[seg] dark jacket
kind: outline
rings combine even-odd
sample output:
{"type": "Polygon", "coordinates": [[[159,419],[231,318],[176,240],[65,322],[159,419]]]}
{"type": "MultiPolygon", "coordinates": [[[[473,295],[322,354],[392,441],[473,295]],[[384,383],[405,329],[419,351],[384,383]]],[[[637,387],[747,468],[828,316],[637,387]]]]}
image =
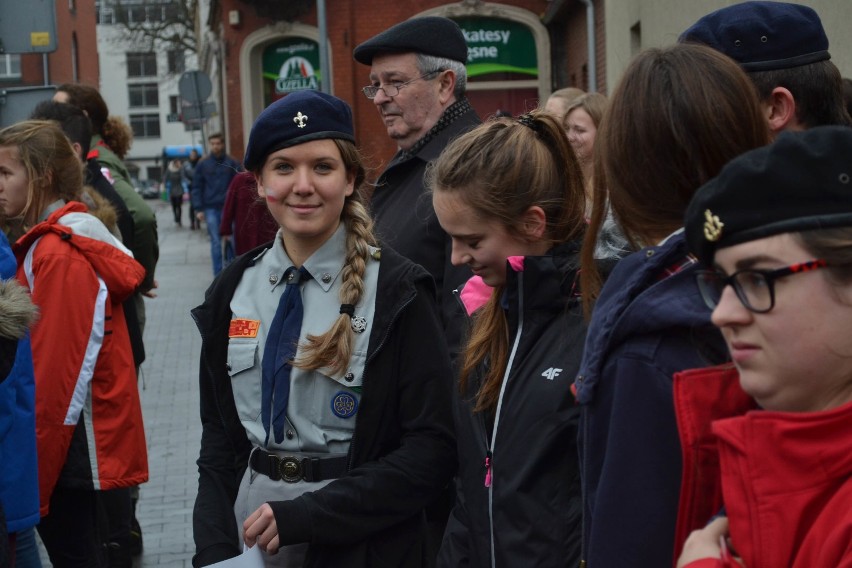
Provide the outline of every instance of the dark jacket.
{"type": "Polygon", "coordinates": [[[565,244],[549,256],[523,258],[523,270],[507,268],[507,284],[504,300],[510,327],[510,358],[498,418],[473,410],[480,377],[474,378],[463,395],[456,391],[454,412],[460,466],[457,482],[460,496],[449,520],[438,562],[440,567],[576,567],[580,557],[581,507],[578,454],[576,446],[579,409],[569,388],[580,364],[586,329],[574,283],[577,273],[579,244],[565,244]],[[486,488],[486,456],[491,459],[491,486],[486,488]]]}
{"type": "Polygon", "coordinates": [[[467,266],[453,266],[451,262],[451,241],[439,224],[433,208],[431,194],[426,191],[423,177],[428,164],[436,159],[451,140],[472,129],[482,122],[472,109],[460,116],[439,132],[413,156],[397,153],[376,182],[371,204],[377,235],[402,255],[425,268],[435,280],[441,317],[447,332],[451,353],[455,350],[460,342],[460,333],[447,323],[453,319],[456,307],[452,292],[472,276],[467,266]]]}
{"type": "Polygon", "coordinates": [[[192,185],[190,189],[191,202],[196,211],[202,211],[209,208],[216,208],[221,209],[224,205],[229,184],[240,168],[239,164],[231,157],[223,153],[221,157],[217,157],[212,154],[197,163],[194,171],[192,185]]]}
{"type": "Polygon", "coordinates": [[[673,401],[672,384],[675,372],[722,362],[727,356],[720,332],[710,322],[710,311],[702,301],[694,279],[695,264],[665,278],[665,271],[688,258],[683,233],[670,237],[663,245],[645,248],[622,259],[609,277],[596,304],[588,332],[582,366],[575,384],[582,411],[580,438],[584,508],[583,554],[589,568],[632,567],[658,568],[672,565],[682,461],[673,401]]]}
{"type": "MultiPolygon", "coordinates": [[[[456,467],[450,406],[451,372],[435,306],[433,284],[424,270],[386,248],[382,250],[378,291],[365,371],[365,380],[349,454],[349,473],[323,488],[290,501],[272,502],[281,544],[310,543],[305,567],[418,567],[428,565],[424,506],[434,500],[448,483],[456,467]]],[[[201,396],[202,440],[199,461],[199,491],[194,510],[195,566],[202,566],[240,554],[233,507],[252,446],[239,419],[225,365],[230,317],[229,302],[244,271],[261,248],[239,257],[221,273],[207,291],[204,304],[191,311],[202,335],[200,384],[201,396]]]]}

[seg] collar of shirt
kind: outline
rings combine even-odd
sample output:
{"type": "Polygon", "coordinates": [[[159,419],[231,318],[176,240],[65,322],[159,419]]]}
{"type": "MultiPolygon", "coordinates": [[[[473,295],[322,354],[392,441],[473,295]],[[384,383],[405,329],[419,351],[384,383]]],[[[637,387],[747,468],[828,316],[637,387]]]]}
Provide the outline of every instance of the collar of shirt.
{"type": "MultiPolygon", "coordinates": [[[[346,230],[345,223],[341,222],[334,234],[315,252],[305,261],[304,266],[311,275],[313,280],[321,287],[324,292],[329,292],[342,271],[346,256],[346,230]]],[[[279,230],[275,238],[273,246],[264,254],[261,263],[269,268],[269,286],[272,291],[278,284],[286,284],[284,277],[286,270],[294,264],[285,251],[279,230]]]]}

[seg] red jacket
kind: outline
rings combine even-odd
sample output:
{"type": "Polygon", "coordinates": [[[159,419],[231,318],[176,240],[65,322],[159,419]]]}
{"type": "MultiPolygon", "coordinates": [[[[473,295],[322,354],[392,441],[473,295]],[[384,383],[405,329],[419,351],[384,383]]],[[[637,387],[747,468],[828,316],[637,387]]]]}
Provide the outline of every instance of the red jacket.
{"type": "MultiPolygon", "coordinates": [[[[808,568],[852,568],[852,403],[829,411],[806,413],[752,411],[744,415],[713,422],[712,432],[716,437],[720,460],[723,497],[730,523],[730,538],[736,553],[748,568],[775,567],[808,568]]],[[[722,561],[709,561],[705,559],[690,564],[689,568],[730,566],[722,561]]]]}
{"type": "Polygon", "coordinates": [[[133,258],[112,244],[97,239],[107,230],[95,218],[84,214],[86,206],[71,201],[19,239],[14,248],[18,262],[17,279],[30,289],[34,303],[40,308],[40,319],[32,330],[32,347],[36,386],[36,419],[41,515],[47,514],[52,490],[58,482],[64,486],[93,489],[111,489],[139,484],[148,479],[146,445],[134,364],[121,302],[134,292],[145,276],[145,270],[133,258]],[[85,435],[74,438],[74,449],[69,452],[77,422],[85,435]],[[67,458],[69,462],[60,480],[67,458]]]}

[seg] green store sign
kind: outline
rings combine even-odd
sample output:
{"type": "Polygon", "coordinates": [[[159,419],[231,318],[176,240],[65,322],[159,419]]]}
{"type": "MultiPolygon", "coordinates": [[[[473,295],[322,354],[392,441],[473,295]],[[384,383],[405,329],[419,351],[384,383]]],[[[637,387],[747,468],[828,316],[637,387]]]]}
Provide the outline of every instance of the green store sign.
{"type": "Polygon", "coordinates": [[[494,18],[460,18],[456,20],[462,30],[468,47],[467,69],[469,78],[495,73],[517,73],[538,77],[538,68],[535,41],[531,30],[525,25],[512,21],[494,18]]]}
{"type": "Polygon", "coordinates": [[[289,38],[269,46],[264,50],[262,58],[263,78],[274,82],[274,90],[276,94],[285,94],[291,92],[311,89],[315,90],[319,89],[320,74],[319,55],[319,47],[317,42],[304,38],[289,38]]]}

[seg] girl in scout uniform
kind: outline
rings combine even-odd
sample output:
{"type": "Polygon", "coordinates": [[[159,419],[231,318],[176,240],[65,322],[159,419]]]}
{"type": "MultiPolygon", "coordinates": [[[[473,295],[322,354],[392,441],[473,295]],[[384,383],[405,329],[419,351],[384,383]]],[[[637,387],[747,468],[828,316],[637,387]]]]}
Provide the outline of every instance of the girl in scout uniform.
{"type": "Polygon", "coordinates": [[[238,258],[211,284],[204,303],[192,312],[202,336],[200,383],[203,433],[199,461],[199,490],[194,511],[195,567],[208,565],[240,554],[244,545],[261,547],[268,566],[427,566],[425,507],[441,493],[456,468],[451,420],[449,360],[436,311],[432,279],[422,268],[377,245],[360,192],[365,172],[355,146],[350,108],[344,101],[312,90],[289,94],[263,111],[251,130],[245,156],[245,168],[256,176],[259,193],[281,228],[273,241],[238,258]]]}

